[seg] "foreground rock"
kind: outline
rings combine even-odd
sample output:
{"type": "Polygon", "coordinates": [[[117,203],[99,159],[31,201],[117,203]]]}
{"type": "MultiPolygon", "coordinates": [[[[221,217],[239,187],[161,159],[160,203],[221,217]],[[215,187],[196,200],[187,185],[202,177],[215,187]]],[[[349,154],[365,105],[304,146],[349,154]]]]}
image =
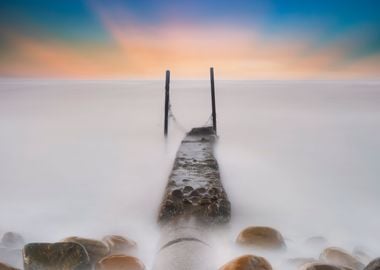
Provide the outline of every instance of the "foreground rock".
{"type": "Polygon", "coordinates": [[[369,254],[373,255],[372,254],[369,250],[364,247],[360,246],[358,246],[353,249],[352,254],[360,261],[364,263],[364,264],[368,264],[374,257],[369,255],[369,254]]]}
{"type": "Polygon", "coordinates": [[[22,268],[23,263],[23,259],[22,252],[20,249],[2,248],[0,248],[0,262],[14,266],[18,268],[22,268]]]}
{"type": "Polygon", "coordinates": [[[77,237],[68,237],[63,240],[63,242],[70,242],[77,243],[83,246],[88,253],[90,260],[90,261],[93,265],[101,259],[105,257],[109,254],[110,250],[109,248],[104,242],[92,239],[77,237]]]}
{"type": "Polygon", "coordinates": [[[272,270],[272,268],[270,264],[265,258],[257,256],[251,255],[245,255],[240,257],[239,257],[229,262],[220,268],[219,270],[272,270]]]}
{"type": "Polygon", "coordinates": [[[313,258],[309,257],[310,258],[301,257],[297,257],[299,258],[291,258],[286,260],[285,263],[285,264],[296,267],[297,268],[302,266],[306,264],[313,263],[317,262],[317,260],[313,258]]]}
{"type": "Polygon", "coordinates": [[[329,264],[325,263],[318,262],[314,262],[312,263],[308,263],[301,266],[300,270],[348,270],[336,265],[329,264]]]}
{"type": "Polygon", "coordinates": [[[109,254],[112,255],[116,255],[127,254],[136,249],[137,245],[134,241],[118,235],[108,235],[103,238],[102,241],[107,244],[107,245],[109,249],[109,254]]]}
{"type": "Polygon", "coordinates": [[[113,255],[104,258],[98,262],[96,266],[96,270],[144,270],[145,268],[144,264],[137,258],[136,257],[121,255],[113,255]]]}
{"type": "Polygon", "coordinates": [[[375,259],[370,262],[364,269],[365,270],[380,270],[380,257],[379,257],[375,259]]]}
{"type": "Polygon", "coordinates": [[[24,248],[23,252],[24,256],[24,270],[91,270],[90,260],[87,252],[82,245],[75,243],[56,243],[52,244],[48,243],[35,243],[27,244],[24,248]]]}
{"type": "Polygon", "coordinates": [[[261,227],[258,226],[254,227],[249,227],[240,232],[237,238],[236,242],[243,246],[249,246],[258,248],[263,249],[269,249],[278,250],[285,249],[286,245],[283,236],[276,230],[272,228],[268,227],[261,227]]]}
{"type": "Polygon", "coordinates": [[[25,242],[23,237],[19,234],[12,232],[7,232],[2,236],[1,243],[4,247],[16,249],[17,248],[21,248],[24,246],[25,242]]]}
{"type": "Polygon", "coordinates": [[[18,269],[6,264],[0,262],[0,270],[18,270],[18,269]]]}
{"type": "Polygon", "coordinates": [[[346,267],[351,268],[357,270],[361,270],[364,268],[364,264],[344,250],[336,247],[330,247],[328,248],[327,248],[322,252],[320,256],[320,260],[321,260],[328,263],[346,267]]]}

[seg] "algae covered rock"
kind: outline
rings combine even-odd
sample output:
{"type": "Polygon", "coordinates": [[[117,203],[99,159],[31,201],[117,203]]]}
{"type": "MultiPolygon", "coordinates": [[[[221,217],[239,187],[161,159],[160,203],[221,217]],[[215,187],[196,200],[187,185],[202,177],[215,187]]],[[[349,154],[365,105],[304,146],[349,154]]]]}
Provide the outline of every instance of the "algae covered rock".
{"type": "Polygon", "coordinates": [[[236,258],[222,266],[219,270],[272,270],[272,266],[270,264],[265,258],[257,256],[251,255],[246,255],[236,258]]]}
{"type": "Polygon", "coordinates": [[[96,270],[144,270],[145,268],[144,264],[137,258],[136,257],[121,255],[113,255],[104,258],[98,262],[96,266],[96,270]]]}
{"type": "Polygon", "coordinates": [[[247,228],[240,232],[236,240],[237,243],[242,246],[249,246],[262,249],[271,249],[278,250],[285,249],[286,245],[283,237],[279,231],[269,227],[253,226],[247,228]]]}
{"type": "Polygon", "coordinates": [[[91,268],[89,257],[87,252],[82,245],[75,243],[72,242],[68,243],[31,243],[26,245],[23,250],[24,266],[24,270],[90,270],[91,268]]]}

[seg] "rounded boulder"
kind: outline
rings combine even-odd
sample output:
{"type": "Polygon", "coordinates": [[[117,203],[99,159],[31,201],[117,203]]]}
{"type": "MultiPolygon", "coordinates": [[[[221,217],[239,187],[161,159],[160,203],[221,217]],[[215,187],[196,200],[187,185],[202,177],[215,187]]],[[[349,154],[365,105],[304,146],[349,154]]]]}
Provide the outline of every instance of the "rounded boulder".
{"type": "Polygon", "coordinates": [[[281,250],[287,248],[283,237],[279,231],[269,227],[253,226],[247,228],[240,232],[236,240],[237,243],[242,246],[248,246],[263,249],[281,250]]]}
{"type": "Polygon", "coordinates": [[[96,270],[144,270],[145,268],[144,264],[137,258],[136,257],[121,255],[113,255],[104,258],[98,262],[96,266],[96,270]]]}
{"type": "Polygon", "coordinates": [[[370,262],[364,269],[365,270],[380,270],[380,257],[379,257],[375,259],[370,262]]]}
{"type": "Polygon", "coordinates": [[[265,258],[257,256],[251,255],[245,255],[234,259],[222,266],[219,270],[272,270],[272,266],[270,264],[265,258]]]}
{"type": "Polygon", "coordinates": [[[320,260],[328,263],[340,266],[351,268],[355,270],[361,270],[365,267],[363,263],[362,263],[348,252],[340,248],[334,247],[330,247],[325,249],[324,249],[320,256],[320,260]]]}

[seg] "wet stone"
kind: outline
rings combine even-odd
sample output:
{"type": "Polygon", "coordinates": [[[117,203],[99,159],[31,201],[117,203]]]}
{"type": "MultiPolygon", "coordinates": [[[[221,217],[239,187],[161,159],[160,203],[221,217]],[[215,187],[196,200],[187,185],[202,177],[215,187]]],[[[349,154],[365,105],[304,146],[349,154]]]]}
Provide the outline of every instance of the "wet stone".
{"type": "Polygon", "coordinates": [[[212,202],[214,202],[218,201],[218,197],[216,196],[212,196],[211,199],[212,202]]]}
{"type": "Polygon", "coordinates": [[[215,188],[212,188],[207,192],[211,195],[215,195],[219,193],[219,190],[218,189],[214,187],[215,188]]]}
{"type": "Polygon", "coordinates": [[[194,190],[193,187],[189,186],[185,186],[183,190],[184,193],[188,193],[193,191],[194,190]]]}
{"type": "Polygon", "coordinates": [[[108,255],[110,251],[109,247],[104,243],[104,242],[92,239],[79,237],[68,237],[63,240],[63,242],[72,242],[77,243],[83,246],[88,253],[90,260],[90,261],[93,265],[95,263],[102,258],[108,255]]]}
{"type": "Polygon", "coordinates": [[[318,262],[314,262],[312,263],[308,263],[303,265],[300,269],[301,270],[346,270],[336,265],[329,264],[327,263],[318,262]]]}
{"type": "Polygon", "coordinates": [[[223,208],[224,211],[220,211],[218,201],[222,199],[228,200],[226,193],[224,192],[217,166],[217,162],[213,153],[214,143],[216,136],[212,128],[205,128],[193,129],[185,138],[182,142],[177,154],[173,167],[171,175],[169,177],[168,182],[175,181],[178,186],[168,184],[165,191],[164,199],[161,205],[159,216],[159,221],[161,224],[166,223],[182,216],[186,218],[194,216],[197,222],[205,223],[219,223],[226,222],[230,217],[230,212],[228,207],[223,208]],[[208,193],[209,187],[216,187],[214,196],[210,196],[208,193]],[[165,200],[170,200],[175,201],[173,205],[167,205],[165,200]],[[202,137],[206,137],[207,141],[201,141],[202,137]],[[222,213],[226,215],[225,217],[219,217],[222,213]],[[215,204],[212,208],[207,208],[212,204],[215,204]],[[204,136],[199,134],[205,132],[204,136]]]}
{"type": "Polygon", "coordinates": [[[223,201],[218,204],[218,208],[219,214],[223,217],[228,217],[230,216],[231,208],[230,203],[225,201],[223,201]]]}
{"type": "Polygon", "coordinates": [[[195,190],[199,193],[197,194],[202,194],[206,193],[206,189],[204,188],[198,188],[195,190]]]}
{"type": "Polygon", "coordinates": [[[243,246],[255,247],[256,248],[263,249],[280,250],[286,248],[285,242],[283,237],[282,237],[281,233],[274,229],[269,227],[253,226],[254,227],[249,227],[240,232],[237,238],[236,242],[243,246]]]}
{"type": "Polygon", "coordinates": [[[272,267],[268,261],[263,257],[256,256],[252,255],[246,255],[236,258],[222,266],[219,270],[272,270],[272,267]]]}
{"type": "Polygon", "coordinates": [[[359,259],[359,261],[363,262],[364,264],[368,264],[374,257],[370,251],[364,247],[360,246],[357,246],[353,249],[352,254],[352,255],[359,259]]]}
{"type": "Polygon", "coordinates": [[[211,200],[207,198],[204,198],[200,200],[199,204],[202,205],[207,205],[211,204],[211,200]]]}
{"type": "Polygon", "coordinates": [[[193,205],[192,201],[191,201],[188,199],[184,199],[183,201],[184,207],[192,206],[193,205]]]}
{"type": "Polygon", "coordinates": [[[144,270],[145,268],[144,264],[137,258],[136,257],[120,255],[113,255],[102,259],[96,266],[96,270],[144,270]]]}
{"type": "Polygon", "coordinates": [[[207,215],[213,217],[218,216],[219,213],[219,209],[217,205],[213,204],[212,204],[208,206],[207,211],[207,215]]]}
{"type": "Polygon", "coordinates": [[[379,257],[375,259],[370,262],[364,269],[365,270],[380,270],[380,257],[379,257]]]}
{"type": "Polygon", "coordinates": [[[191,201],[193,205],[195,205],[199,203],[200,199],[199,197],[195,196],[191,197],[188,198],[191,200],[191,201]]]}
{"type": "Polygon", "coordinates": [[[171,193],[172,197],[176,199],[180,199],[183,198],[183,194],[181,190],[177,189],[175,191],[174,189],[171,193]]]}
{"type": "Polygon", "coordinates": [[[27,270],[91,270],[90,260],[88,254],[82,245],[75,243],[61,243],[63,242],[51,244],[49,243],[35,243],[27,244],[24,248],[23,255],[24,253],[24,269],[27,270]]]}
{"type": "Polygon", "coordinates": [[[340,248],[334,247],[331,247],[324,249],[320,256],[320,260],[328,263],[342,266],[350,268],[357,270],[361,270],[364,268],[364,264],[362,263],[357,259],[346,251],[340,248]]]}
{"type": "Polygon", "coordinates": [[[200,194],[197,188],[196,190],[192,191],[190,195],[191,196],[200,196],[200,194]]]}

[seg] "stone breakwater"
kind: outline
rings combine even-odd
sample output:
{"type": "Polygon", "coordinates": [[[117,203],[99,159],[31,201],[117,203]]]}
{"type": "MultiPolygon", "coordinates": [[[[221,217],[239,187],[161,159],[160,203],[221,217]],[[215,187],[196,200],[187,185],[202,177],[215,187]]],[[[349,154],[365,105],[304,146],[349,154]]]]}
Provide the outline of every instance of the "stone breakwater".
{"type": "Polygon", "coordinates": [[[195,128],[190,131],[182,142],[177,153],[164,195],[159,213],[159,221],[162,225],[167,222],[182,218],[194,218],[199,222],[210,224],[211,223],[217,223],[221,224],[226,223],[230,220],[231,212],[231,206],[221,181],[218,164],[213,151],[216,140],[216,135],[211,127],[205,127],[203,128],[195,128]]]}
{"type": "Polygon", "coordinates": [[[215,268],[208,255],[213,253],[208,240],[211,225],[222,225],[228,223],[231,217],[231,206],[221,181],[218,164],[214,154],[214,148],[217,137],[212,127],[202,127],[192,129],[184,138],[177,152],[173,167],[166,186],[159,212],[158,221],[161,227],[160,249],[156,257],[153,269],[158,270],[206,270],[215,268]]]}

